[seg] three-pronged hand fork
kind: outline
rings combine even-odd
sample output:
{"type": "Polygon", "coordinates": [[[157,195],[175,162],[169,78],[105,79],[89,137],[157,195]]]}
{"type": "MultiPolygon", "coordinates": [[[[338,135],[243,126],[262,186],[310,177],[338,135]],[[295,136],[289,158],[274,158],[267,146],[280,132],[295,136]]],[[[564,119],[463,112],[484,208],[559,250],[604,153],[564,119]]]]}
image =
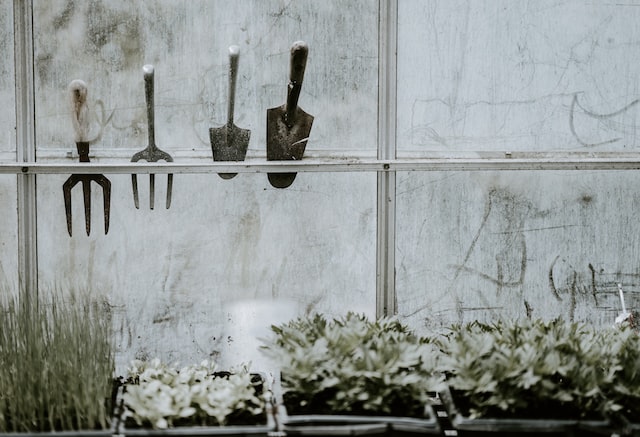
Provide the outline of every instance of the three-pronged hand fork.
{"type": "MultiPolygon", "coordinates": [[[[67,228],[69,235],[72,236],[72,219],[71,196],[71,189],[80,182],[82,183],[84,202],[85,224],[87,237],[90,235],[91,219],[91,193],[90,184],[92,180],[102,187],[103,192],[104,226],[106,235],[109,229],[110,205],[111,182],[102,174],[72,174],[63,185],[63,190],[66,214],[67,228]]],[[[89,142],[76,142],[78,152],[80,156],[79,162],[90,162],[89,157],[89,142]]]]}
{"type": "MultiPolygon", "coordinates": [[[[105,234],[107,234],[109,227],[111,183],[103,174],[72,174],[63,185],[63,192],[65,205],[67,228],[69,235],[72,236],[72,222],[71,191],[74,186],[82,181],[83,191],[86,234],[90,236],[91,216],[91,193],[90,184],[92,180],[102,187],[103,191],[103,202],[105,234]]],[[[82,80],[75,80],[70,83],[69,88],[71,94],[72,118],[72,123],[74,128],[76,145],[80,162],[90,162],[89,157],[89,149],[90,143],[87,139],[89,129],[88,108],[86,103],[87,95],[87,86],[82,80]]]]}
{"type": "MultiPolygon", "coordinates": [[[[154,121],[154,67],[150,64],[143,67],[145,86],[145,94],[148,124],[148,147],[133,155],[131,162],[136,162],[142,160],[149,162],[156,162],[162,160],[172,162],[173,158],[167,153],[159,149],[155,144],[154,121]]],[[[133,172],[132,177],[133,194],[135,207],[139,209],[139,201],[137,179],[137,175],[133,172]]],[[[166,208],[170,208],[171,200],[173,174],[168,174],[168,182],[166,196],[166,208]]],[[[155,174],[150,174],[150,209],[154,209],[155,178],[155,174]]]]}

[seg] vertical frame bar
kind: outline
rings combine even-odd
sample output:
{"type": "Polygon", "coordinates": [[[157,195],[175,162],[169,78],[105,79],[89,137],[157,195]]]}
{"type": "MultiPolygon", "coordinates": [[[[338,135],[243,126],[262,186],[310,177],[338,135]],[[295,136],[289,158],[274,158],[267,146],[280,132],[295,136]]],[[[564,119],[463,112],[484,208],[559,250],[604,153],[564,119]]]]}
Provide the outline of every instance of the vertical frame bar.
{"type": "MultiPolygon", "coordinates": [[[[379,30],[378,101],[378,159],[388,160],[396,158],[397,102],[397,44],[398,0],[379,0],[379,30]]],[[[397,314],[395,282],[395,239],[396,175],[395,171],[385,171],[377,173],[377,242],[376,265],[376,317],[389,316],[397,314]]]]}
{"type": "MultiPolygon", "coordinates": [[[[16,156],[17,162],[36,161],[35,124],[33,20],[33,0],[14,0],[13,10],[15,43],[14,48],[15,63],[16,123],[16,156]]],[[[17,176],[18,249],[18,278],[21,297],[30,300],[37,298],[38,282],[37,224],[36,215],[37,202],[36,175],[23,174],[17,176]]]]}

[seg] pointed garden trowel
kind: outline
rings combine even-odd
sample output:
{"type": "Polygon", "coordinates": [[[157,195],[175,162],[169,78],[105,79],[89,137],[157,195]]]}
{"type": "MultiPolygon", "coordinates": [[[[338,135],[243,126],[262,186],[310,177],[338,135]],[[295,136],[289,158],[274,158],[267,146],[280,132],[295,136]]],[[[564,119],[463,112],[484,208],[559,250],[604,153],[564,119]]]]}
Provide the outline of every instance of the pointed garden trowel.
{"type": "MultiPolygon", "coordinates": [[[[304,41],[298,41],[293,43],[291,50],[290,81],[288,86],[286,103],[279,107],[267,109],[267,160],[298,160],[302,159],[312,126],[314,117],[298,107],[298,101],[300,94],[305,70],[308,52],[308,47],[304,41]]],[[[272,186],[279,188],[285,188],[291,185],[296,177],[296,173],[269,173],[268,178],[272,186]]]]}
{"type": "MultiPolygon", "coordinates": [[[[228,120],[225,126],[218,128],[210,128],[209,132],[214,161],[244,161],[249,143],[251,131],[246,129],[242,129],[236,126],[233,121],[234,114],[235,94],[239,55],[239,47],[234,45],[229,47],[229,62],[230,60],[229,72],[228,120]]],[[[237,173],[218,173],[224,179],[232,179],[237,173]]]]}

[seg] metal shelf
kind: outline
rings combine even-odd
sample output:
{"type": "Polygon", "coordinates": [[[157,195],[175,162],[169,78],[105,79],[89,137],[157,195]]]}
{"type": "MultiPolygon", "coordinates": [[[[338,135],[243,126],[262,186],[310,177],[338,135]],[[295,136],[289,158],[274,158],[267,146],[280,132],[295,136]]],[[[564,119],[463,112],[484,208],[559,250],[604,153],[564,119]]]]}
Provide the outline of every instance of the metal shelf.
{"type": "Polygon", "coordinates": [[[277,161],[255,160],[239,162],[185,163],[75,163],[71,164],[59,163],[24,162],[20,163],[0,163],[0,174],[90,174],[94,173],[113,174],[169,174],[248,173],[326,172],[403,172],[426,171],[478,171],[577,170],[640,170],[640,154],[636,157],[614,158],[456,158],[421,158],[384,160],[374,159],[313,159],[298,161],[277,161]]]}

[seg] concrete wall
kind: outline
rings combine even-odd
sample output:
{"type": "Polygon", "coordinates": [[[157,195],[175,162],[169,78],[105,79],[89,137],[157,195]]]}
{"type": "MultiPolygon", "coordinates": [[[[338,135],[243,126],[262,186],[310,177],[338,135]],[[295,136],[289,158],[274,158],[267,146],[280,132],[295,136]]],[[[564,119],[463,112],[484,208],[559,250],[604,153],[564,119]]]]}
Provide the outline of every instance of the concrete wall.
{"type": "MultiPolygon", "coordinates": [[[[369,173],[304,173],[287,190],[272,189],[265,175],[241,174],[228,181],[213,175],[175,175],[172,208],[162,208],[166,176],[156,177],[156,210],[148,210],[148,177],[140,176],[141,210],[134,209],[129,175],[112,175],[111,228],[107,236],[102,234],[101,197],[94,187],[92,234],[85,236],[80,188],[73,193],[73,238],[67,235],[61,187],[67,175],[38,175],[38,223],[39,275],[41,284],[84,287],[104,299],[116,326],[120,367],[134,357],[159,357],[184,362],[210,357],[235,361],[241,340],[233,337],[250,323],[238,315],[236,301],[281,299],[289,314],[317,311],[337,315],[351,309],[375,315],[376,175],[369,173]]],[[[38,161],[72,163],[76,158],[66,85],[76,77],[88,82],[93,131],[92,162],[126,162],[147,143],[142,65],[155,65],[156,143],[181,163],[211,161],[208,129],[226,123],[228,46],[236,43],[241,49],[235,124],[252,131],[247,159],[259,161],[265,157],[266,109],[285,102],[290,44],[305,39],[310,49],[300,106],[316,117],[305,155],[320,157],[375,157],[377,148],[378,1],[242,0],[231,2],[197,0],[111,1],[35,0],[34,8],[36,117],[38,161]]],[[[632,2],[472,0],[399,0],[397,156],[526,156],[529,152],[606,153],[619,157],[636,151],[637,101],[636,66],[640,57],[640,9],[632,2]]],[[[630,172],[520,172],[415,172],[397,174],[397,295],[399,315],[417,329],[475,319],[488,320],[500,317],[557,316],[609,324],[618,311],[616,282],[624,283],[629,308],[638,308],[637,174],[630,172]]],[[[0,92],[9,101],[0,112],[3,139],[0,150],[15,151],[12,70],[3,71],[0,92]]],[[[15,280],[16,226],[14,214],[0,228],[3,248],[0,265],[9,281],[15,280]]],[[[3,2],[2,45],[4,60],[12,57],[10,2],[3,2]]],[[[15,177],[0,177],[0,199],[9,211],[15,211],[15,177]]],[[[247,312],[265,313],[258,303],[247,312]]]]}

